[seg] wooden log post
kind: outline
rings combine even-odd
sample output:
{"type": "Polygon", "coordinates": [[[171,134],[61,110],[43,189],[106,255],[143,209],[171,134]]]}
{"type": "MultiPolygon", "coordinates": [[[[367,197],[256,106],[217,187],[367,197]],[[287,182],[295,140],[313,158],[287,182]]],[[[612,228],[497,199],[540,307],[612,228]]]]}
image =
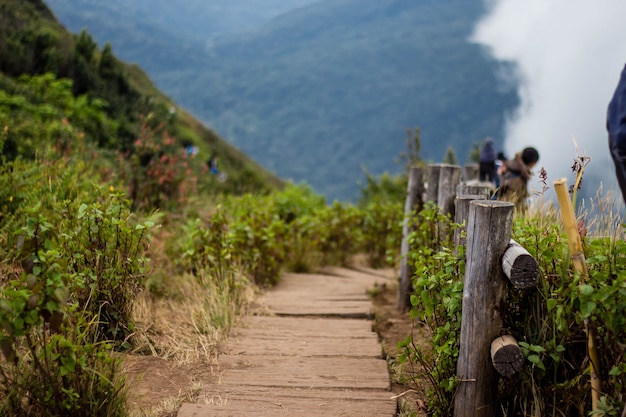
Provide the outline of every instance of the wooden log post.
{"type": "Polygon", "coordinates": [[[511,240],[506,251],[502,257],[502,268],[505,275],[514,287],[520,289],[524,289],[536,287],[539,283],[541,278],[540,270],[537,261],[523,247],[513,240],[511,240]]]}
{"type": "Polygon", "coordinates": [[[464,182],[475,180],[479,180],[479,164],[473,163],[469,163],[464,165],[462,178],[464,182]]]}
{"type": "Polygon", "coordinates": [[[474,200],[484,200],[486,199],[484,195],[456,195],[455,219],[455,223],[462,225],[464,226],[459,229],[455,229],[454,236],[455,250],[460,246],[465,244],[466,239],[463,235],[466,230],[467,223],[469,212],[470,202],[474,200]]]}
{"type": "Polygon", "coordinates": [[[498,375],[491,363],[490,353],[491,343],[498,336],[503,324],[502,311],[507,289],[507,285],[501,265],[501,257],[510,241],[514,208],[512,203],[490,200],[475,200],[470,203],[470,209],[467,228],[467,246],[463,296],[459,355],[457,365],[457,376],[459,383],[454,402],[454,417],[495,417],[498,375]]]}
{"type": "Polygon", "coordinates": [[[457,187],[457,195],[484,195],[486,199],[489,199],[495,190],[495,187],[490,183],[481,182],[468,183],[460,182],[457,187]]]}
{"type": "Polygon", "coordinates": [[[424,201],[427,202],[427,201],[438,202],[438,194],[440,173],[442,164],[430,164],[427,168],[427,184],[424,201]]]}
{"type": "Polygon", "coordinates": [[[422,199],[424,191],[424,168],[416,167],[411,167],[409,175],[407,190],[407,194],[404,211],[403,234],[401,245],[400,276],[400,281],[398,291],[398,304],[397,306],[400,311],[407,311],[410,307],[411,279],[415,271],[412,262],[408,257],[410,251],[409,240],[409,235],[411,231],[411,223],[416,214],[421,208],[423,204],[422,199]]]}
{"type": "Polygon", "coordinates": [[[461,176],[461,168],[460,166],[445,164],[441,164],[439,179],[437,203],[442,213],[450,216],[454,219],[454,210],[457,184],[459,184],[461,176]]]}
{"type": "Polygon", "coordinates": [[[504,377],[509,378],[516,374],[524,366],[524,357],[516,339],[510,335],[503,335],[493,340],[491,344],[490,353],[493,366],[498,373],[504,377]]]}

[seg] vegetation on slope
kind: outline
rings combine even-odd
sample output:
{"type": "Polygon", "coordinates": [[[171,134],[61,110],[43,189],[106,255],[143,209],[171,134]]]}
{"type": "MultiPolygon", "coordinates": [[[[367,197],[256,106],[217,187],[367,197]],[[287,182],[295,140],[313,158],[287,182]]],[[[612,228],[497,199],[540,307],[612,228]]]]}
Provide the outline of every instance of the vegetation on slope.
{"type": "MultiPolygon", "coordinates": [[[[180,150],[194,144],[198,149],[198,154],[190,164],[193,174],[197,176],[200,188],[211,187],[219,191],[240,192],[256,190],[267,190],[281,186],[282,182],[215,134],[175,104],[155,88],[143,71],[136,66],[130,66],[120,61],[113,55],[111,45],[107,44],[100,51],[89,33],[83,31],[78,35],[71,35],[59,24],[43,2],[32,0],[24,2],[1,0],[0,35],[4,41],[0,45],[0,71],[6,76],[3,85],[9,93],[14,92],[6,77],[14,78],[25,74],[36,75],[47,73],[54,74],[55,78],[66,78],[72,81],[72,93],[102,110],[107,119],[106,125],[93,119],[79,127],[85,131],[87,141],[95,141],[101,149],[124,152],[133,150],[133,143],[139,134],[143,121],[149,119],[151,127],[168,133],[180,150]],[[204,163],[214,154],[218,155],[221,169],[228,173],[229,181],[222,184],[203,174],[204,163]]],[[[11,151],[15,141],[10,136],[5,143],[5,153],[11,151]]]]}
{"type": "Polygon", "coordinates": [[[367,252],[375,264],[386,263],[399,234],[400,212],[398,203],[372,200],[360,208],[326,204],[324,199],[306,186],[285,185],[221,141],[186,113],[171,110],[172,104],[153,87],[137,67],[127,67],[113,56],[108,45],[100,52],[87,32],[71,37],[53,19],[43,2],[10,2],[2,0],[0,83],[0,356],[0,414],[42,416],[124,416],[130,413],[121,367],[122,352],[181,358],[191,351],[206,362],[215,354],[215,345],[245,301],[244,293],[252,287],[273,285],[284,268],[307,270],[322,262],[345,262],[351,254],[367,252]],[[151,315],[141,315],[141,307],[168,309],[175,305],[190,314],[175,330],[177,338],[154,329],[151,315]],[[227,173],[227,178],[208,173],[204,159],[197,158],[191,145],[219,154],[219,169],[227,173]]]}

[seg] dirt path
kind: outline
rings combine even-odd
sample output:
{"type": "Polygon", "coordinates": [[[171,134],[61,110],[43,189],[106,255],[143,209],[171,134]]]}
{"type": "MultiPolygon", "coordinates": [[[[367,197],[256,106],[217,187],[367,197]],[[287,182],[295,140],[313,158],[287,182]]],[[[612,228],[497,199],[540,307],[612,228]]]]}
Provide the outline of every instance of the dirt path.
{"type": "Polygon", "coordinates": [[[366,289],[389,282],[393,276],[378,271],[363,269],[328,268],[321,274],[285,274],[278,286],[265,294],[260,301],[260,315],[244,317],[241,325],[233,329],[224,353],[219,358],[219,383],[204,387],[200,398],[209,399],[202,404],[182,404],[177,417],[239,416],[254,417],[277,416],[342,416],[393,417],[396,412],[396,401],[392,399],[387,363],[381,356],[381,348],[376,334],[372,330],[372,305],[366,293],[366,289]]]}

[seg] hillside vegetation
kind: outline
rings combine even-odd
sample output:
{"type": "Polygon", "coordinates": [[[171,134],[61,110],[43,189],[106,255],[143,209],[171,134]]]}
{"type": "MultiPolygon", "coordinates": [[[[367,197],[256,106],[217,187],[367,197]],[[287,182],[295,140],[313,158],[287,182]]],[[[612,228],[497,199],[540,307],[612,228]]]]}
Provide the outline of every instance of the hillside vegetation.
{"type": "Polygon", "coordinates": [[[251,13],[259,3],[239,1],[219,10],[200,8],[194,3],[173,10],[161,3],[138,1],[133,9],[154,8],[150,15],[160,15],[150,26],[135,23],[135,13],[122,14],[118,6],[84,0],[71,1],[52,0],[51,4],[61,19],[77,31],[86,26],[101,42],[110,40],[125,58],[142,64],[164,91],[265,167],[282,178],[305,181],[330,199],[354,200],[358,194],[356,185],[362,178],[362,167],[375,174],[402,172],[394,160],[405,147],[405,128],[421,127],[424,159],[440,162],[449,146],[454,148],[461,162],[465,161],[473,144],[491,135],[501,145],[505,116],[518,104],[515,91],[498,80],[496,64],[486,58],[479,46],[466,42],[474,23],[484,11],[482,0],[462,1],[350,0],[285,3],[282,15],[260,14],[254,26],[237,22],[225,29],[212,21],[231,22],[228,17],[246,6],[251,13]],[[194,26],[202,38],[186,34],[194,26]]]}
{"type": "MultiPolygon", "coordinates": [[[[400,212],[398,200],[384,195],[364,201],[361,207],[331,205],[305,185],[284,184],[220,139],[156,90],[140,69],[117,60],[108,44],[100,50],[86,30],[77,35],[67,33],[41,1],[0,1],[0,145],[0,415],[112,417],[147,414],[130,406],[122,366],[129,357],[155,357],[175,363],[210,364],[217,352],[217,346],[255,289],[276,284],[283,269],[307,271],[321,264],[346,263],[352,255],[366,253],[373,266],[393,262],[392,248],[399,239],[400,212]],[[218,156],[217,173],[211,173],[205,163],[210,151],[218,156]],[[173,319],[172,311],[180,312],[180,322],[173,319]]],[[[390,192],[398,191],[400,181],[387,178],[390,192]]],[[[173,398],[174,408],[149,415],[173,415],[178,398],[173,398]]]]}
{"type": "MultiPolygon", "coordinates": [[[[71,93],[97,108],[100,114],[95,114],[87,121],[76,115],[68,120],[85,130],[87,140],[92,141],[101,149],[123,152],[131,151],[133,143],[140,133],[143,121],[149,119],[151,128],[166,132],[174,141],[173,152],[193,144],[198,147],[198,154],[189,162],[200,188],[212,187],[218,191],[240,192],[252,190],[268,190],[282,184],[278,178],[268,172],[191,116],[154,87],[147,75],[138,67],[124,63],[116,58],[109,43],[100,49],[89,33],[84,31],[77,35],[70,34],[59,24],[44,3],[40,1],[21,2],[4,0],[0,4],[2,11],[0,18],[0,29],[3,42],[0,46],[0,70],[4,75],[3,89],[10,94],[20,94],[19,89],[11,81],[24,74],[35,75],[50,73],[56,78],[65,78],[71,80],[71,93]],[[222,184],[204,174],[204,164],[212,154],[218,155],[221,167],[229,175],[229,181],[222,184]]],[[[16,146],[14,137],[9,133],[5,147],[9,152],[16,146]]]]}

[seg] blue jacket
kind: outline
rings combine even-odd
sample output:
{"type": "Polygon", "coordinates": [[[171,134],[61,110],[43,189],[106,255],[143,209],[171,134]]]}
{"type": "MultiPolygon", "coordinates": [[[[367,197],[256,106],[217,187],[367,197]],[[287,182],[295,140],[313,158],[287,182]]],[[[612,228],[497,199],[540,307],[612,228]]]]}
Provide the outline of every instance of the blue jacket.
{"type": "Polygon", "coordinates": [[[616,89],[608,107],[606,127],[607,127],[610,153],[615,164],[616,174],[623,198],[626,204],[626,65],[625,65],[616,89]]]}
{"type": "Polygon", "coordinates": [[[479,159],[479,162],[483,162],[492,163],[497,159],[497,155],[494,146],[492,138],[487,138],[481,151],[479,159]]]}

